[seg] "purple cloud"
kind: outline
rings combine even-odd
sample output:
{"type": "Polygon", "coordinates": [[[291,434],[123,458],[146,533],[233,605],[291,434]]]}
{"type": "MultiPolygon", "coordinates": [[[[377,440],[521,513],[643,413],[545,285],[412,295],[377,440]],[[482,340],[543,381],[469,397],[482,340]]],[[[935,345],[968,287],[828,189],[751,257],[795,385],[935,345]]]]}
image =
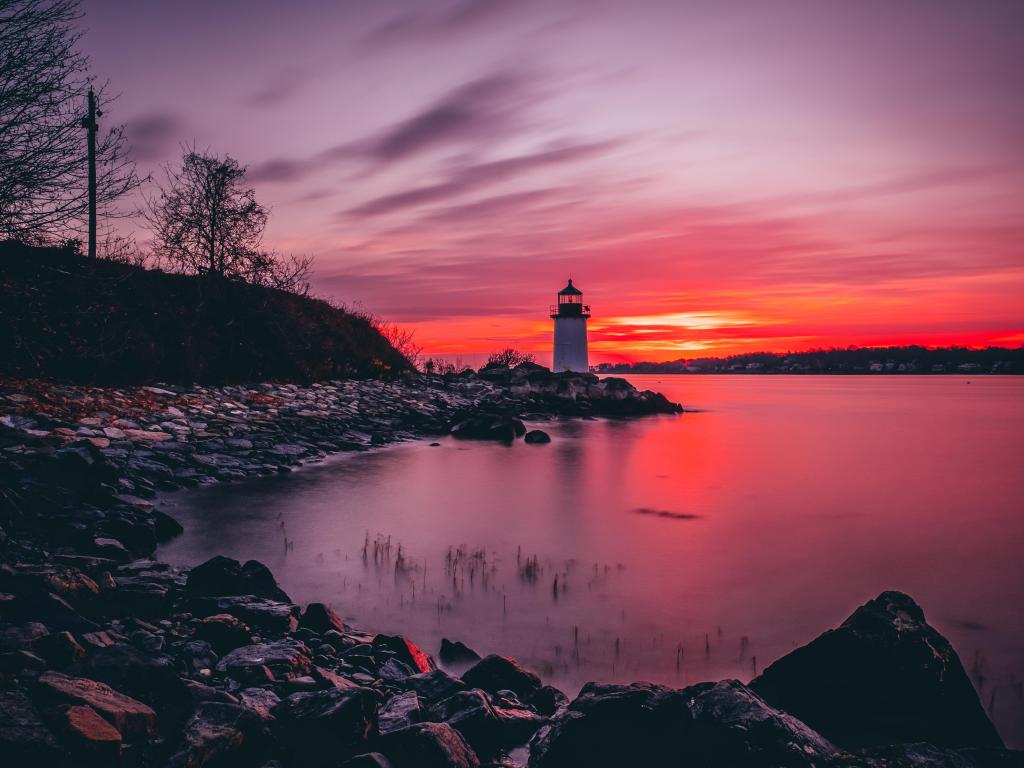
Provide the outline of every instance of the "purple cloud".
{"type": "Polygon", "coordinates": [[[619,142],[600,142],[571,144],[549,147],[534,153],[465,166],[441,182],[375,198],[343,213],[358,216],[374,216],[391,213],[420,205],[443,201],[544,167],[568,163],[596,155],[615,146],[619,142]]]}
{"type": "Polygon", "coordinates": [[[308,75],[304,71],[293,69],[280,73],[269,82],[249,95],[245,101],[246,105],[254,107],[265,107],[276,106],[286,101],[304,86],[308,79],[308,75]]]}
{"type": "Polygon", "coordinates": [[[254,166],[249,173],[250,180],[283,183],[298,181],[332,163],[355,160],[368,160],[377,165],[401,160],[440,146],[477,143],[515,132],[522,126],[519,116],[538,96],[533,92],[527,78],[519,73],[500,71],[458,86],[410,117],[372,136],[330,147],[308,158],[274,158],[254,166]]]}
{"type": "Polygon", "coordinates": [[[181,141],[185,123],[177,116],[167,113],[151,113],[134,118],[126,123],[125,132],[131,145],[133,157],[140,162],[151,162],[166,159],[172,148],[181,141]]]}
{"type": "Polygon", "coordinates": [[[509,72],[498,72],[458,87],[418,114],[386,131],[383,135],[369,144],[371,155],[382,162],[399,159],[439,144],[486,138],[495,134],[508,132],[515,121],[515,115],[528,99],[527,88],[523,77],[509,72]]]}

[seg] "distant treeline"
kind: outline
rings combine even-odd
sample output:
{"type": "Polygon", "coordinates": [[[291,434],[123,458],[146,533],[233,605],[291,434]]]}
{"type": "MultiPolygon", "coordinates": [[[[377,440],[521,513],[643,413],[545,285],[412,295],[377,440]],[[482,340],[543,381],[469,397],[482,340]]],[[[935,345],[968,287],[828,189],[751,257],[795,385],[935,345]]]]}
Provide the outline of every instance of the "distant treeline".
{"type": "Polygon", "coordinates": [[[749,353],[720,358],[680,359],[666,362],[604,363],[595,367],[596,372],[604,374],[619,373],[700,374],[717,373],[789,374],[1024,374],[1024,347],[1013,348],[991,347],[976,349],[957,347],[929,348],[918,346],[899,347],[856,347],[827,349],[790,353],[749,353]]]}

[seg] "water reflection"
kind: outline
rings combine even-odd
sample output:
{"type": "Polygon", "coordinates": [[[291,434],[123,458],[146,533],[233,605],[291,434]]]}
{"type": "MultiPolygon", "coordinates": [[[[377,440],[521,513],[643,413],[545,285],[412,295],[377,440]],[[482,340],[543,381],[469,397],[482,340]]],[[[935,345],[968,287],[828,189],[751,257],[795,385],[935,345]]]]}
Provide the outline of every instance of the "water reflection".
{"type": "Polygon", "coordinates": [[[442,636],[463,640],[481,652],[503,652],[517,657],[571,690],[587,680],[651,679],[678,685],[727,676],[748,680],[756,669],[840,621],[857,605],[886,588],[904,589],[920,601],[932,623],[949,636],[979,683],[1005,736],[1018,745],[1024,742],[1020,682],[1024,675],[1024,584],[1018,559],[1024,540],[1019,504],[1024,486],[1018,455],[1024,419],[1024,380],[981,378],[967,388],[959,378],[653,377],[645,383],[704,412],[632,421],[572,421],[543,425],[554,437],[550,445],[414,444],[343,457],[289,476],[191,492],[174,500],[187,533],[160,553],[173,561],[192,564],[217,553],[266,561],[296,600],[325,599],[355,623],[382,631],[406,633],[435,651],[442,636]]]}

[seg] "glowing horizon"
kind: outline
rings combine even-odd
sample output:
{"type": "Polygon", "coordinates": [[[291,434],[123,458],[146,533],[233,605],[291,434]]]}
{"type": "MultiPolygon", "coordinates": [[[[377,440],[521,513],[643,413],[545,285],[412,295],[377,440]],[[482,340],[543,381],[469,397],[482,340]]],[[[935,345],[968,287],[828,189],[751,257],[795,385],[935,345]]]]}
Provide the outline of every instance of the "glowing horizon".
{"type": "Polygon", "coordinates": [[[593,2],[521,0],[472,0],[278,4],[266,2],[156,5],[116,0],[86,0],[83,47],[121,95],[106,118],[125,125],[144,173],[174,159],[182,141],[232,155],[248,166],[258,197],[273,208],[266,243],[276,249],[317,255],[313,292],[414,328],[426,354],[477,360],[493,349],[514,345],[548,359],[551,329],[547,308],[571,271],[594,311],[590,326],[591,362],[668,359],[855,345],[1020,345],[1024,340],[1024,59],[1024,5],[1008,2],[969,4],[932,0],[850,3],[788,0],[766,3],[593,2]]]}

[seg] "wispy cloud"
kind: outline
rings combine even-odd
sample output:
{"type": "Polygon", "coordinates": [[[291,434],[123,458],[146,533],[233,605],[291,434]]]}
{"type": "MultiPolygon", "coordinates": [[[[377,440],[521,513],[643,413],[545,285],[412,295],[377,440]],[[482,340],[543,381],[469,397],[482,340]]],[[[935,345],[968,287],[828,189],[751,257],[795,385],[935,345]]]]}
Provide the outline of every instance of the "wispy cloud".
{"type": "Polygon", "coordinates": [[[171,113],[159,112],[141,115],[128,121],[125,126],[125,132],[131,147],[132,155],[139,163],[149,163],[167,159],[173,152],[174,148],[184,140],[185,124],[183,118],[171,113]]]}
{"type": "Polygon", "coordinates": [[[299,181],[340,162],[360,161],[370,164],[372,169],[440,148],[472,149],[515,134],[522,129],[525,111],[543,97],[535,82],[521,72],[501,70],[459,85],[405,119],[363,138],[340,143],[304,158],[274,158],[255,165],[248,174],[253,181],[285,183],[299,181]]]}
{"type": "Polygon", "coordinates": [[[305,70],[294,68],[280,72],[266,83],[249,94],[244,101],[247,106],[264,108],[277,106],[287,101],[304,87],[310,76],[305,70]]]}
{"type": "Polygon", "coordinates": [[[361,217],[378,216],[451,199],[516,177],[541,168],[570,163],[606,152],[619,145],[615,140],[602,142],[571,143],[546,147],[532,153],[467,165],[455,171],[442,181],[432,184],[377,197],[341,213],[345,215],[361,217]]]}

